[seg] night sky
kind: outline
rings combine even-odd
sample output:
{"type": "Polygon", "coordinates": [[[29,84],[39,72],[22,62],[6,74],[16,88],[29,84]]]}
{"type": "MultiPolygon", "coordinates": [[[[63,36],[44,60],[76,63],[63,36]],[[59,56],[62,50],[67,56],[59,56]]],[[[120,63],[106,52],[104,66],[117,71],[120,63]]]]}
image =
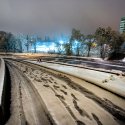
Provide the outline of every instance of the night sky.
{"type": "Polygon", "coordinates": [[[105,27],[110,26],[115,30],[119,30],[119,26],[120,18],[124,16],[125,16],[125,0],[0,0],[0,30],[9,31],[15,33],[38,34],[42,34],[51,35],[63,33],[65,34],[70,33],[71,29],[74,28],[79,29],[85,34],[93,33],[96,29],[96,28],[100,26],[105,27]]]}

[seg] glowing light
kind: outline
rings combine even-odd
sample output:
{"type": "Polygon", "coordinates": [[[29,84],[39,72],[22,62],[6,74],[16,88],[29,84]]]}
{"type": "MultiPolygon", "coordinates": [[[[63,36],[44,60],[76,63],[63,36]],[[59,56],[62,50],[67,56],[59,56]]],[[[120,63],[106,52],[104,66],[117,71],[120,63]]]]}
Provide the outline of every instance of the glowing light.
{"type": "Polygon", "coordinates": [[[48,46],[43,45],[41,46],[37,46],[37,51],[39,51],[48,52],[49,50],[50,49],[46,47],[48,46]]]}
{"type": "Polygon", "coordinates": [[[62,44],[65,42],[61,40],[60,39],[59,43],[62,44]]]}
{"type": "Polygon", "coordinates": [[[75,42],[75,44],[78,44],[79,43],[76,39],[75,42]]]}
{"type": "Polygon", "coordinates": [[[93,42],[92,45],[93,49],[94,48],[97,46],[97,43],[93,42]]]}
{"type": "MultiPolygon", "coordinates": [[[[55,43],[53,43],[49,45],[37,45],[36,49],[37,47],[37,51],[47,52],[50,51],[54,51],[55,50],[56,52],[57,48],[55,47],[55,43]]],[[[33,49],[32,48],[32,50],[33,50],[33,49]]]]}
{"type": "Polygon", "coordinates": [[[79,44],[79,43],[76,39],[73,43],[73,44],[72,48],[75,49],[76,49],[79,44]]]}

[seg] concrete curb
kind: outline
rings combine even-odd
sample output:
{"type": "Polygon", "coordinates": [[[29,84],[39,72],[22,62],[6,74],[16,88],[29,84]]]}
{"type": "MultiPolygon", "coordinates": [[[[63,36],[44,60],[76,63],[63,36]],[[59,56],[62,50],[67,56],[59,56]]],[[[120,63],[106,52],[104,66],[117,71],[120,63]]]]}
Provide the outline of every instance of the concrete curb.
{"type": "Polygon", "coordinates": [[[3,124],[4,111],[3,102],[3,98],[4,88],[5,74],[5,63],[3,59],[0,59],[0,124],[3,124]]]}

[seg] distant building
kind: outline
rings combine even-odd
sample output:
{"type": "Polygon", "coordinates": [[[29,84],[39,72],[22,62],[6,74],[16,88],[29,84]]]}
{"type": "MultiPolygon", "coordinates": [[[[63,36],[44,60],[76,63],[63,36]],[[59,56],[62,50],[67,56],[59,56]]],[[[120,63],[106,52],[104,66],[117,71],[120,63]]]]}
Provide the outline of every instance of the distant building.
{"type": "Polygon", "coordinates": [[[120,27],[120,33],[121,33],[125,32],[125,17],[123,17],[121,18],[120,27]]]}

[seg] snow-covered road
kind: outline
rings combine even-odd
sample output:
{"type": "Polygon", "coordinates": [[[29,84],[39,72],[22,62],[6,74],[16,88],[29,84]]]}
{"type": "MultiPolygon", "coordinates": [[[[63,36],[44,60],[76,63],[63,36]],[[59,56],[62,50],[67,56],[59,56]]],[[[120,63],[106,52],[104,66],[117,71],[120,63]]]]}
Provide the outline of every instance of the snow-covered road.
{"type": "MultiPolygon", "coordinates": [[[[75,75],[77,74],[82,75],[87,78],[91,77],[98,81],[97,78],[100,77],[100,80],[105,80],[105,78],[109,78],[111,74],[106,74],[102,73],[101,75],[94,71],[90,72],[86,70],[82,71],[74,68],[71,69],[64,66],[47,63],[42,63],[39,65],[35,65],[38,63],[33,64],[28,62],[21,62],[9,60],[7,62],[12,78],[13,87],[14,87],[14,81],[18,89],[13,88],[12,95],[12,98],[17,97],[18,101],[22,104],[22,112],[24,116],[22,120],[31,125],[39,125],[41,121],[45,125],[49,125],[50,123],[53,125],[120,125],[125,125],[125,99],[118,96],[112,93],[92,84],[75,75]],[[64,71],[68,71],[71,73],[75,74],[74,76],[64,71]],[[18,93],[20,98],[15,95],[18,93]],[[45,116],[42,115],[45,114],[45,116]],[[44,118],[41,117],[46,117],[44,118]]],[[[13,112],[19,112],[16,103],[13,99],[11,107],[13,107],[13,112]]],[[[114,79],[109,79],[108,83],[111,84],[110,81],[113,81],[114,79]]],[[[118,79],[114,76],[112,76],[115,80],[118,79]]],[[[12,122],[8,122],[8,125],[13,122],[10,120],[12,122]]],[[[108,84],[104,82],[103,84],[108,84]]],[[[12,119],[16,116],[12,117],[12,119]]]]}

